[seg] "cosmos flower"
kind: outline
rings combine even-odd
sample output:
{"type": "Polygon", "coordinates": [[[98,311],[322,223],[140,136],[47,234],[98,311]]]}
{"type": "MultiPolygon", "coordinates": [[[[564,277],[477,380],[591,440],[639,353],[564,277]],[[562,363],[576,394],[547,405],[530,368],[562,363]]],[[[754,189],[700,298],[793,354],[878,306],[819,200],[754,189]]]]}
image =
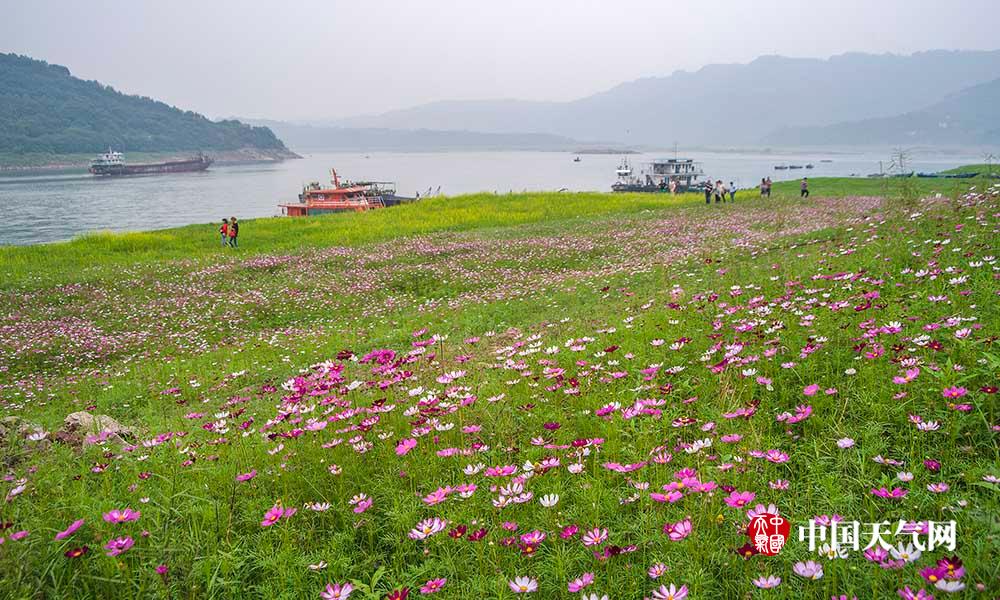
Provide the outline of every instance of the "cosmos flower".
{"type": "Polygon", "coordinates": [[[106,555],[110,557],[118,556],[130,549],[134,544],[134,539],[126,535],[125,537],[113,538],[106,543],[104,547],[107,550],[106,555]]]}
{"type": "Polygon", "coordinates": [[[524,576],[519,576],[508,582],[509,588],[516,594],[532,593],[538,590],[538,583],[536,579],[524,576]]]}
{"type": "Polygon", "coordinates": [[[85,523],[85,519],[80,519],[70,524],[65,530],[58,532],[55,536],[54,540],[61,540],[65,539],[69,537],[74,533],[85,523]]]}
{"type": "Polygon", "coordinates": [[[793,571],[798,575],[804,578],[815,580],[817,580],[823,577],[823,570],[821,565],[811,560],[807,561],[799,561],[793,565],[793,571]]]}

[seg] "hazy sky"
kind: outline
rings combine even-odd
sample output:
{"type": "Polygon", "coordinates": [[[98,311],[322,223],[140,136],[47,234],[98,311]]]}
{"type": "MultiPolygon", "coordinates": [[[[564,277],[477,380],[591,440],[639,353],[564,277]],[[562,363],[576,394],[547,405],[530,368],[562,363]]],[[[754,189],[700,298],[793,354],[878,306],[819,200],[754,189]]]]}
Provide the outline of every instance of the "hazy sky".
{"type": "Polygon", "coordinates": [[[823,58],[848,51],[909,53],[927,49],[997,49],[1000,0],[549,0],[288,0],[282,1],[154,0],[0,0],[0,51],[24,54],[69,67],[75,76],[105,82],[122,91],[146,95],[214,117],[237,115],[286,119],[331,118],[384,111],[436,100],[504,98],[567,100],[598,92],[624,81],[722,62],[747,62],[762,54],[823,58]]]}

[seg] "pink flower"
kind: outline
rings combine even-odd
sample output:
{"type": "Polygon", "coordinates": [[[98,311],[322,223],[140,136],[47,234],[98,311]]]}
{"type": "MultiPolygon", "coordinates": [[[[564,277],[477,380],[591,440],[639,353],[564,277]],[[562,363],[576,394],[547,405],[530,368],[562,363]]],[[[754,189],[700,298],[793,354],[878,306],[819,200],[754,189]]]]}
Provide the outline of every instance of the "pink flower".
{"type": "Polygon", "coordinates": [[[576,593],[582,590],[592,584],[594,580],[594,576],[593,573],[588,572],[568,583],[568,591],[571,593],[576,593]]]}
{"type": "Polygon", "coordinates": [[[953,399],[962,397],[967,394],[967,389],[963,387],[952,386],[952,387],[945,388],[942,392],[943,398],[953,399]]]}
{"type": "Polygon", "coordinates": [[[688,594],[688,590],[685,584],[678,589],[672,583],[669,588],[663,585],[653,592],[652,596],[653,600],[684,600],[688,594]]]}
{"type": "Polygon", "coordinates": [[[250,472],[242,474],[238,474],[235,479],[239,482],[245,482],[250,480],[257,476],[257,470],[251,470],[250,472]]]}
{"type": "Polygon", "coordinates": [[[407,534],[411,539],[418,540],[423,540],[444,530],[448,522],[435,516],[420,522],[407,534]]]}
{"type": "Polygon", "coordinates": [[[675,523],[666,523],[663,528],[663,532],[668,535],[668,538],[672,541],[680,541],[689,536],[693,528],[689,517],[675,523]]]}
{"type": "Polygon", "coordinates": [[[755,495],[753,492],[745,491],[734,491],[727,497],[723,501],[731,507],[737,508],[741,508],[755,499],[755,495]]]}
{"type": "Polygon", "coordinates": [[[819,391],[820,387],[818,384],[812,384],[804,387],[803,393],[807,396],[813,396],[819,391]]]}
{"type": "Polygon", "coordinates": [[[64,530],[56,534],[55,537],[56,540],[61,540],[65,539],[69,537],[74,533],[85,523],[85,519],[79,519],[71,524],[64,530]]]}
{"type": "Polygon", "coordinates": [[[125,508],[124,510],[118,510],[116,509],[104,514],[103,518],[106,522],[113,523],[120,523],[134,521],[138,520],[142,514],[138,511],[134,511],[129,508],[125,508]]]}
{"type": "Polygon", "coordinates": [[[264,519],[260,522],[262,527],[267,527],[275,524],[283,518],[291,517],[298,510],[295,508],[289,508],[285,509],[279,504],[275,505],[265,513],[264,519]]]}
{"type": "Polygon", "coordinates": [[[320,597],[324,600],[347,600],[354,589],[351,583],[335,584],[327,584],[324,591],[320,593],[320,597]]]}
{"type": "Polygon", "coordinates": [[[583,535],[582,541],[585,546],[592,546],[599,545],[608,539],[608,530],[606,529],[594,528],[583,535]]]}
{"type": "Polygon", "coordinates": [[[872,488],[871,492],[874,496],[890,499],[899,499],[905,497],[908,491],[900,488],[894,488],[890,491],[883,487],[876,489],[872,488]]]}
{"type": "Polygon", "coordinates": [[[107,550],[106,555],[110,557],[115,557],[127,551],[134,545],[134,540],[130,537],[126,536],[126,537],[115,538],[108,541],[104,547],[107,550]]]}
{"type": "Polygon", "coordinates": [[[649,567],[647,571],[648,576],[652,579],[656,579],[663,575],[667,570],[667,566],[662,563],[657,563],[649,567]]]}
{"type": "Polygon", "coordinates": [[[438,578],[436,579],[432,579],[427,581],[420,589],[421,594],[431,594],[440,591],[447,581],[447,578],[438,578]]]}
{"type": "Polygon", "coordinates": [[[396,453],[398,456],[402,456],[406,454],[416,447],[418,443],[416,439],[411,438],[407,438],[400,441],[396,448],[396,453]]]}
{"type": "Polygon", "coordinates": [[[774,576],[762,576],[751,581],[757,587],[761,589],[769,589],[779,586],[782,578],[774,576]]]}
{"type": "Polygon", "coordinates": [[[817,580],[823,577],[823,570],[821,565],[811,560],[803,562],[803,561],[798,562],[793,565],[793,571],[800,576],[808,579],[817,580]]]}
{"type": "Polygon", "coordinates": [[[509,587],[515,594],[530,593],[535,592],[538,588],[538,584],[536,579],[524,576],[520,576],[511,581],[508,582],[509,587]]]}

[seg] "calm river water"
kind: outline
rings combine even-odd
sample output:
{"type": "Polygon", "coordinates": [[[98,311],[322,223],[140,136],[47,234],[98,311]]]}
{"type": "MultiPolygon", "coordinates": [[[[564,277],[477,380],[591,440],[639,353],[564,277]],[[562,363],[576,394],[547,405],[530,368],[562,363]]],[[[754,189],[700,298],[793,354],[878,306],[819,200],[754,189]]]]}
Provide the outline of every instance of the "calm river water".
{"type": "MultiPolygon", "coordinates": [[[[577,164],[571,154],[552,152],[465,152],[397,153],[377,152],[369,153],[306,153],[304,159],[272,164],[214,166],[208,172],[105,179],[82,173],[0,176],[0,244],[19,245],[65,240],[87,232],[145,230],[216,221],[234,215],[242,219],[278,215],[277,204],[295,202],[302,185],[310,181],[328,181],[330,167],[336,167],[342,177],[396,181],[401,196],[425,195],[429,188],[447,195],[484,191],[496,192],[554,190],[609,191],[620,157],[612,155],[583,155],[577,164]]],[[[702,162],[706,174],[749,188],[766,175],[775,180],[801,177],[840,176],[878,172],[882,154],[797,155],[714,153],[700,152],[686,155],[702,162]],[[772,166],[784,163],[815,164],[813,171],[775,171],[772,166]]],[[[932,171],[980,161],[978,157],[916,156],[911,167],[918,171],[932,171]]],[[[628,158],[635,166],[655,155],[633,155],[628,158]]]]}

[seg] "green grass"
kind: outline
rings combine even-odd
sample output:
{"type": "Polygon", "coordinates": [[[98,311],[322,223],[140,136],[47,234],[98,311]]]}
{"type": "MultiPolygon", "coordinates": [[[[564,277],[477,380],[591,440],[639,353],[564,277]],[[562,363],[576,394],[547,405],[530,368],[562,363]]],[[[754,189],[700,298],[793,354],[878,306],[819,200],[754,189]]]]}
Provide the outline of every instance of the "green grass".
{"type": "Polygon", "coordinates": [[[1,505],[0,588],[9,597],[315,598],[329,581],[371,584],[372,598],[440,576],[449,580],[437,598],[512,597],[506,581],[522,574],[539,579],[537,598],[568,598],[567,581],[594,572],[593,591],[618,599],[647,597],[660,583],[686,585],[694,598],[892,598],[901,586],[930,588],[916,572],[948,553],[962,557],[967,587],[997,585],[997,487],[982,477],[999,474],[996,395],[979,390],[997,383],[1000,361],[994,342],[1000,317],[996,301],[997,199],[955,196],[953,190],[921,186],[920,196],[946,195],[926,202],[879,181],[814,179],[810,200],[799,200],[796,182],[777,184],[769,202],[744,193],[735,204],[705,206],[699,197],[568,194],[481,195],[431,201],[369,214],[247,221],[241,229],[244,247],[234,252],[217,248],[214,224],[139,234],[100,234],[66,243],[0,250],[0,396],[3,412],[55,432],[68,412],[90,409],[138,429],[138,447],[125,451],[115,442],[82,447],[9,438],[0,453],[11,479],[0,484],[0,498],[24,478],[25,491],[1,505]],[[753,503],[773,503],[797,526],[816,515],[837,513],[852,521],[957,520],[959,536],[955,552],[933,551],[898,570],[882,569],[855,552],[844,560],[819,559],[794,538],[778,557],[739,558],[746,510],[728,507],[722,489],[661,505],[648,497],[688,467],[702,480],[757,493],[753,503]],[[462,473],[467,464],[523,466],[527,460],[538,473],[524,483],[534,499],[498,510],[490,487],[512,481],[462,473]],[[598,561],[580,541],[558,538],[567,524],[608,528],[610,544],[636,546],[635,552],[598,561]],[[326,359],[343,365],[344,380],[298,399],[281,385],[326,359]],[[419,520],[436,516],[488,532],[481,543],[449,538],[445,531],[419,543],[406,534],[419,520]],[[387,347],[413,360],[382,370],[342,357],[387,347]],[[395,407],[362,426],[367,413],[339,418],[320,431],[294,432],[314,419],[378,406],[395,407]],[[477,483],[473,496],[430,506],[420,499],[441,487],[477,483]],[[549,534],[533,557],[502,541],[535,529],[549,534]],[[602,467],[603,462],[639,463],[665,451],[673,458],[622,475],[602,467]],[[826,576],[811,582],[791,573],[794,562],[821,560],[826,576]],[[689,517],[694,528],[687,540],[669,542],[662,525],[689,517]],[[103,543],[122,534],[135,538],[135,546],[117,558],[104,556],[103,543]],[[111,525],[100,515],[126,505],[143,513],[137,522],[111,525]],[[277,501],[299,511],[267,529],[259,521],[277,501]],[[943,388],[966,387],[969,412],[948,407],[943,388]],[[800,424],[784,424],[775,417],[806,403],[814,412],[800,424]],[[784,582],[775,590],[757,590],[750,581],[761,574],[779,575],[784,582]],[[875,498],[871,487],[907,488],[902,502],[875,498]],[[566,445],[587,437],[605,440],[585,457],[566,445]],[[53,541],[54,534],[81,517],[87,523],[67,541],[53,541]],[[370,509],[357,515],[348,501],[361,492],[374,499],[370,509]],[[769,448],[788,453],[787,463],[753,457],[769,448]],[[412,437],[419,445],[403,457],[394,451],[399,440],[412,437]],[[937,431],[918,431],[910,415],[941,424],[937,431]],[[921,371],[909,384],[891,382],[913,364],[921,371]],[[659,561],[669,568],[655,583],[644,572],[659,561]],[[682,446],[707,437],[713,446],[690,454],[682,446]],[[649,410],[626,419],[621,411],[639,401],[649,410]],[[758,402],[753,418],[724,416],[758,402]],[[69,560],[64,551],[87,544],[91,552],[69,560]],[[561,496],[554,509],[538,504],[545,493],[561,496]],[[872,461],[877,455],[906,463],[898,469],[872,461]],[[305,502],[330,502],[326,512],[306,510],[305,502]],[[612,402],[622,407],[603,418],[594,413],[612,402]],[[561,465],[544,472],[539,463],[554,456],[561,465]],[[236,484],[234,476],[253,469],[256,478],[236,484]],[[941,461],[940,473],[923,467],[929,457],[941,461]],[[926,489],[939,481],[951,486],[944,494],[926,489]],[[844,436],[856,440],[853,449],[836,447],[844,436]],[[585,468],[577,475],[566,468],[578,458],[585,468]],[[466,373],[444,384],[438,378],[458,370],[466,373]],[[787,491],[770,488],[774,480],[789,480],[787,491]],[[901,332],[876,331],[898,321],[901,332]],[[186,434],[159,443],[167,431],[186,434]],[[166,580],[152,569],[168,565],[166,580]],[[449,447],[473,453],[447,456],[449,447]]]}
{"type": "Polygon", "coordinates": [[[993,174],[996,175],[1000,174],[1000,165],[995,163],[991,164],[973,164],[960,166],[955,168],[943,171],[940,173],[947,174],[954,174],[977,173],[981,175],[993,174]]]}

